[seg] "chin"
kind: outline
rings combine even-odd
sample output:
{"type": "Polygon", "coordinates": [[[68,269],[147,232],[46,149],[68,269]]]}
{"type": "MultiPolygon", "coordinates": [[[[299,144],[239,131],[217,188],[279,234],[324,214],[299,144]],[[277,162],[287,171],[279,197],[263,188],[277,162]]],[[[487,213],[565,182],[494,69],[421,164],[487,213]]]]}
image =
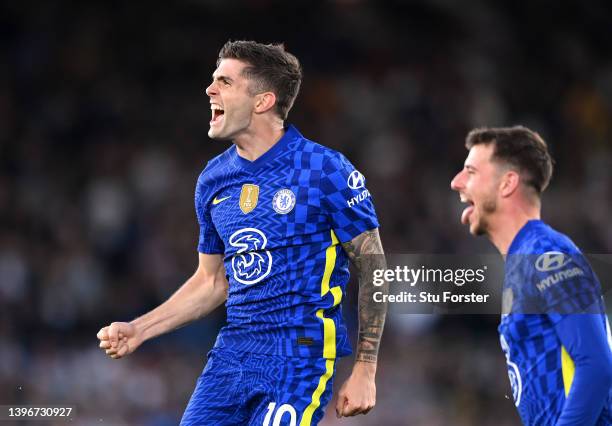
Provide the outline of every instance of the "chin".
{"type": "Polygon", "coordinates": [[[486,225],[479,221],[472,224],[470,224],[470,233],[475,236],[480,236],[487,235],[487,229],[486,225]]]}
{"type": "Polygon", "coordinates": [[[219,133],[218,131],[215,131],[211,129],[211,130],[208,131],[208,137],[211,139],[216,140],[220,140],[224,139],[219,133]]]}
{"type": "Polygon", "coordinates": [[[473,235],[478,236],[482,236],[487,235],[487,231],[483,228],[481,227],[477,227],[472,233],[473,235]]]}

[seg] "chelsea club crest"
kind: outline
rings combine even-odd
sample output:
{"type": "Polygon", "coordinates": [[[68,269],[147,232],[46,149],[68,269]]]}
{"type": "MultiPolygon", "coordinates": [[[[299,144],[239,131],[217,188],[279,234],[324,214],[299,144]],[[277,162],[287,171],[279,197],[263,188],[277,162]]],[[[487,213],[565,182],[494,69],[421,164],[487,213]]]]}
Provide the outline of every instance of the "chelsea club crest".
{"type": "Polygon", "coordinates": [[[275,193],[273,198],[272,205],[275,211],[280,214],[286,214],[290,212],[294,207],[296,202],[296,198],[294,193],[289,189],[282,189],[275,193]]]}

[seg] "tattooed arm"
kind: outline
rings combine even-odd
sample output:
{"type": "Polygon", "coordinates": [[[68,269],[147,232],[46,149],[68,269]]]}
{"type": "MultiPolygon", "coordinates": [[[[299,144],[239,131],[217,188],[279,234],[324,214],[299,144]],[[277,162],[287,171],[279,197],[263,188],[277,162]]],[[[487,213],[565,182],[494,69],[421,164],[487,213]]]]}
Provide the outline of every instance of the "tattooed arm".
{"type": "Polygon", "coordinates": [[[387,308],[385,303],[378,303],[373,301],[373,293],[377,291],[385,292],[387,285],[377,287],[373,285],[373,278],[374,270],[387,268],[378,229],[374,229],[363,233],[342,245],[359,274],[359,300],[358,304],[359,320],[359,333],[356,360],[371,363],[377,363],[378,350],[383,330],[387,308]]]}
{"type": "Polygon", "coordinates": [[[343,244],[344,249],[358,272],[359,276],[359,300],[358,304],[359,320],[359,331],[355,364],[351,375],[341,388],[336,408],[337,416],[352,416],[358,414],[367,414],[375,404],[376,399],[375,376],[377,363],[378,351],[383,330],[387,308],[386,303],[378,303],[373,300],[373,293],[379,291],[386,295],[388,291],[388,283],[378,287],[373,285],[373,278],[374,270],[387,268],[378,228],[364,232],[352,240],[343,244]]]}

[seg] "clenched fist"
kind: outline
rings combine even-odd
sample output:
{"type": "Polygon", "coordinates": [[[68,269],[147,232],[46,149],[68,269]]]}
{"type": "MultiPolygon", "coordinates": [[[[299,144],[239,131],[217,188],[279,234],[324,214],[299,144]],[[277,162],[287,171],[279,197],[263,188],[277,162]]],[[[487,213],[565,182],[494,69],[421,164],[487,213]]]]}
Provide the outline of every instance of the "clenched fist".
{"type": "Polygon", "coordinates": [[[108,356],[114,359],[119,359],[131,353],[139,347],[143,340],[141,334],[135,325],[125,322],[113,322],[108,326],[103,328],[98,332],[97,337],[100,341],[99,347],[103,349],[108,356]]]}

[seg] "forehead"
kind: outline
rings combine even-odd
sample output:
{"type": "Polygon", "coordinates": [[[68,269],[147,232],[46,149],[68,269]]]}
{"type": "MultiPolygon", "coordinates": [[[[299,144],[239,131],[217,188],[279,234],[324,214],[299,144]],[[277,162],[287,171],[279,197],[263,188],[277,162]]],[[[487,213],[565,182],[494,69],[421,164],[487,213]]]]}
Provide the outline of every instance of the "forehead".
{"type": "Polygon", "coordinates": [[[228,77],[235,79],[241,77],[243,69],[246,67],[246,63],[242,61],[235,59],[229,58],[227,59],[222,59],[216,69],[213,73],[213,77],[221,77],[219,76],[228,77]]]}
{"type": "Polygon", "coordinates": [[[481,144],[475,145],[470,149],[467,157],[465,163],[466,166],[472,166],[477,168],[481,168],[487,165],[494,165],[490,160],[494,149],[494,143],[490,143],[488,144],[481,144]]]}

